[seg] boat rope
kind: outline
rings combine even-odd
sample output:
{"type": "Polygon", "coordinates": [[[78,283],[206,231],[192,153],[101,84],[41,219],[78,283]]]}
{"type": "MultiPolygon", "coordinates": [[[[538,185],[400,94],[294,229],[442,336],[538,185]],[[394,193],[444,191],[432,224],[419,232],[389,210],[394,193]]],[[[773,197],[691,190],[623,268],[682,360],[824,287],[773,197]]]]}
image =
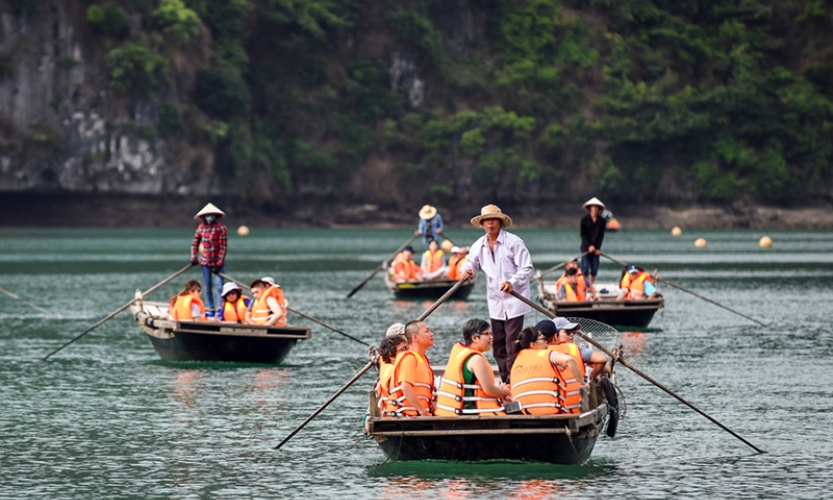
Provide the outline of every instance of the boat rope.
{"type": "Polygon", "coordinates": [[[587,462],[582,460],[574,444],[573,439],[573,433],[568,427],[566,430],[566,435],[573,451],[574,451],[575,456],[578,461],[580,465],[585,466],[587,462]]]}
{"type": "Polygon", "coordinates": [[[614,388],[616,391],[618,396],[619,404],[618,406],[620,410],[620,419],[625,419],[627,412],[627,406],[625,397],[623,392],[617,384],[613,384],[614,388]]]}

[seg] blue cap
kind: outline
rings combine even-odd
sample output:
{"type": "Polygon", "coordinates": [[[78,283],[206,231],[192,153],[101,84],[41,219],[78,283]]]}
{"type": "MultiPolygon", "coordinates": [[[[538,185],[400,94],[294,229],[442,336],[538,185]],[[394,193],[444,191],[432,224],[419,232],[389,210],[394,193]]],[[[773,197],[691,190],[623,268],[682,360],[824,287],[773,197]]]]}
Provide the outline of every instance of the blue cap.
{"type": "Polygon", "coordinates": [[[634,265],[630,265],[627,269],[627,271],[628,273],[633,272],[639,272],[639,271],[638,267],[634,265]]]}
{"type": "Polygon", "coordinates": [[[536,324],[534,328],[543,334],[545,338],[550,339],[556,335],[557,331],[554,324],[552,320],[543,320],[536,324]]]}
{"type": "Polygon", "coordinates": [[[403,250],[403,252],[407,251],[408,252],[414,253],[414,248],[411,246],[406,246],[403,250]]]}

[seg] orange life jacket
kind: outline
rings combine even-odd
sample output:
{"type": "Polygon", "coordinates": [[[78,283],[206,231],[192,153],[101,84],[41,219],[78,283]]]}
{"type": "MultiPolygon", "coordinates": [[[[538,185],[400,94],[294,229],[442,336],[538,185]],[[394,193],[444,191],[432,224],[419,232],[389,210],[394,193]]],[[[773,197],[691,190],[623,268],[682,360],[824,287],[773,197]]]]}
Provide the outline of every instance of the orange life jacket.
{"type": "Polygon", "coordinates": [[[386,388],[388,393],[388,402],[392,411],[387,412],[387,416],[419,416],[415,407],[411,406],[406,399],[402,388],[403,380],[399,379],[399,368],[403,360],[410,356],[417,360],[416,380],[408,380],[412,385],[417,398],[421,399],[426,408],[430,409],[433,403],[434,381],[434,373],[427,358],[413,351],[406,351],[398,354],[394,364],[393,373],[386,388]]]}
{"type": "Polygon", "coordinates": [[[513,401],[520,402],[522,410],[528,414],[546,414],[575,413],[580,411],[575,401],[576,395],[580,401],[580,381],[567,370],[563,372],[551,362],[550,357],[553,352],[548,349],[537,350],[533,349],[523,349],[517,355],[511,370],[510,377],[512,384],[511,392],[513,401]]]}
{"type": "Polygon", "coordinates": [[[205,321],[205,311],[203,303],[200,298],[189,295],[178,295],[173,310],[172,316],[175,320],[182,321],[205,321]],[[197,319],[193,319],[192,304],[196,304],[199,308],[200,317],[197,319]]]}
{"type": "Polygon", "coordinates": [[[586,290],[587,288],[587,283],[581,270],[579,269],[577,273],[577,285],[575,290],[578,300],[583,302],[587,300],[586,290]]]}
{"type": "Polygon", "coordinates": [[[265,325],[270,319],[272,312],[267,303],[268,297],[273,297],[282,309],[281,317],[273,324],[276,326],[286,326],[286,311],[287,303],[284,294],[279,286],[270,286],[267,290],[263,291],[259,299],[256,299],[252,307],[251,314],[252,323],[256,325],[265,325]]]}
{"type": "MultiPolygon", "coordinates": [[[[499,399],[493,396],[489,396],[475,380],[473,384],[465,384],[463,369],[472,356],[479,356],[486,360],[483,354],[458,342],[453,347],[439,388],[437,392],[437,400],[435,412],[436,416],[476,415],[481,416],[504,415],[503,407],[499,399]],[[474,403],[476,409],[464,408],[466,403],[474,403]],[[466,395],[467,390],[473,391],[473,395],[466,395]]],[[[494,376],[490,369],[491,380],[494,384],[494,376]]]]}
{"type": "Polygon", "coordinates": [[[394,278],[397,283],[404,283],[410,281],[419,281],[422,275],[422,269],[412,260],[406,260],[402,254],[400,253],[396,258],[393,265],[394,278]]]}
{"type": "Polygon", "coordinates": [[[644,281],[647,280],[652,283],[652,279],[648,273],[642,270],[633,281],[630,278],[630,274],[626,273],[621,282],[620,287],[622,289],[627,289],[627,292],[625,293],[624,300],[638,300],[644,298],[644,281]]]}
{"type": "Polygon", "coordinates": [[[247,309],[247,305],[244,297],[240,297],[235,304],[224,300],[223,307],[223,318],[224,322],[241,323],[245,323],[247,309]]]}
{"type": "Polygon", "coordinates": [[[566,276],[562,276],[556,283],[556,290],[558,294],[562,285],[565,287],[566,295],[563,301],[570,302],[578,302],[579,300],[577,292],[572,285],[567,282],[566,276]]]}
{"type": "Polygon", "coordinates": [[[396,412],[396,407],[391,403],[390,396],[388,389],[391,385],[391,380],[394,373],[394,363],[387,363],[380,359],[380,370],[379,389],[377,394],[379,407],[381,416],[388,416],[396,412]]]}
{"type": "Polygon", "coordinates": [[[453,280],[460,280],[462,277],[460,269],[461,269],[463,264],[466,260],[465,256],[461,257],[459,256],[455,257],[453,255],[448,262],[448,267],[447,278],[453,280]]]}
{"type": "Polygon", "coordinates": [[[422,268],[424,272],[434,272],[438,270],[443,267],[443,251],[439,249],[433,253],[429,250],[424,251],[424,264],[423,268],[422,268]]]}

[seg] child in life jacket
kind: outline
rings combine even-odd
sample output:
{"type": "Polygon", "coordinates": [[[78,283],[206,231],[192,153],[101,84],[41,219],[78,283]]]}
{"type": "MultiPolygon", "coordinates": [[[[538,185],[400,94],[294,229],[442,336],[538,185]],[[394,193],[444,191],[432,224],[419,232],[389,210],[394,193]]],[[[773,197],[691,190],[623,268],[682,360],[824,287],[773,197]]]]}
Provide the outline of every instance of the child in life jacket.
{"type": "Polygon", "coordinates": [[[246,324],[246,315],[251,299],[242,295],[242,290],[240,286],[232,282],[228,282],[224,284],[221,295],[223,302],[216,317],[218,321],[236,323],[246,324]]]}

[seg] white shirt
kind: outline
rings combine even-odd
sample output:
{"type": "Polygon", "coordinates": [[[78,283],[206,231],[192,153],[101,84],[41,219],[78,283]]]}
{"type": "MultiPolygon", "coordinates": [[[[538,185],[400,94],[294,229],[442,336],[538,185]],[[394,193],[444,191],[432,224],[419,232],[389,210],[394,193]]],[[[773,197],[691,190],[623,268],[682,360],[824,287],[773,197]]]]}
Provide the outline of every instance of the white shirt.
{"type": "Polygon", "coordinates": [[[494,255],[490,249],[488,242],[488,235],[484,235],[473,244],[469,254],[461,269],[461,273],[470,268],[475,274],[481,269],[487,277],[487,296],[490,318],[498,320],[506,320],[524,315],[531,310],[529,306],[507,293],[500,291],[500,285],[507,281],[511,283],[514,291],[527,298],[531,297],[529,280],[534,271],[530,254],[522,239],[502,229],[494,245],[494,255]]]}

